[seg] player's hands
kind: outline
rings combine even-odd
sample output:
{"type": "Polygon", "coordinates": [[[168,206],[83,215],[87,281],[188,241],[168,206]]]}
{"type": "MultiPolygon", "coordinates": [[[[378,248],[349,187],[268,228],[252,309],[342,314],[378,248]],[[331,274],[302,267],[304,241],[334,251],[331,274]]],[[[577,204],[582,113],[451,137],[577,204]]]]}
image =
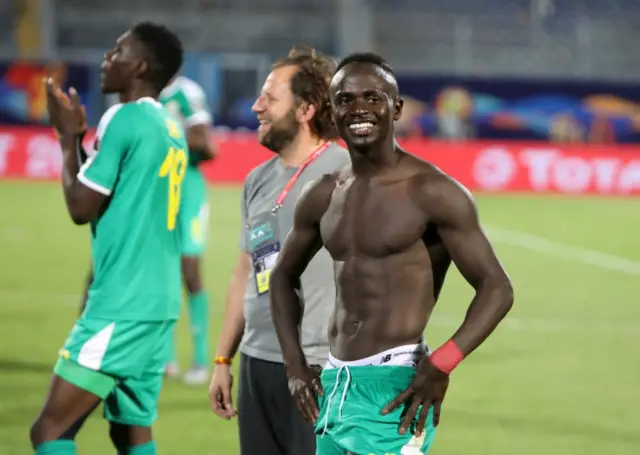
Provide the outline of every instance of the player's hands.
{"type": "Polygon", "coordinates": [[[212,410],[216,414],[224,419],[229,420],[238,414],[233,406],[232,397],[232,392],[233,376],[229,365],[216,365],[214,369],[209,389],[209,396],[212,410]]]}
{"type": "Polygon", "coordinates": [[[381,414],[386,414],[404,404],[408,405],[408,409],[400,427],[399,434],[405,434],[416,416],[419,406],[422,405],[417,424],[415,434],[417,438],[423,433],[427,416],[431,405],[434,409],[433,414],[434,427],[438,425],[440,419],[441,405],[444,399],[449,383],[449,375],[441,371],[431,363],[430,359],[427,355],[421,361],[418,367],[417,373],[410,386],[383,409],[381,414]]]}
{"type": "Polygon", "coordinates": [[[54,82],[52,78],[46,78],[45,84],[47,103],[47,111],[56,136],[81,136],[86,133],[87,127],[86,111],[85,106],[81,105],[77,91],[73,88],[69,89],[69,94],[64,93],[54,82]]]}
{"type": "Polygon", "coordinates": [[[297,404],[299,410],[307,422],[314,425],[319,415],[319,410],[317,396],[324,393],[321,383],[318,370],[306,365],[305,366],[291,369],[287,371],[289,390],[297,404]]]}

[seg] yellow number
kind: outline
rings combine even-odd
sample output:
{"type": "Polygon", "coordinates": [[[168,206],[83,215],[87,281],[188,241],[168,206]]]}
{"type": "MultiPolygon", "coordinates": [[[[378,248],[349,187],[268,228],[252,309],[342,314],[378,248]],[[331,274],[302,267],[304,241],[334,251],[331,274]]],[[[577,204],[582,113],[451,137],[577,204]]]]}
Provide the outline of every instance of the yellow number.
{"type": "Polygon", "coordinates": [[[168,198],[167,227],[169,231],[173,231],[175,228],[177,215],[179,211],[181,195],[181,186],[185,173],[187,162],[187,158],[183,149],[177,149],[171,146],[158,174],[160,178],[168,177],[169,194],[168,198]]]}
{"type": "Polygon", "coordinates": [[[179,125],[174,120],[170,119],[166,119],[165,122],[166,128],[167,126],[168,133],[170,137],[176,139],[180,139],[182,136],[181,129],[179,125]]]}

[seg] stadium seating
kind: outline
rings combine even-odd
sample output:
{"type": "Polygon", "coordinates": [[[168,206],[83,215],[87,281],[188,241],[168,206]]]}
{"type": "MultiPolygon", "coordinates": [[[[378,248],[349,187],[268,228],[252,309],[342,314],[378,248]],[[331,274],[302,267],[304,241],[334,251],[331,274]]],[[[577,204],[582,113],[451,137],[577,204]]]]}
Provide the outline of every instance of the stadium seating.
{"type": "MultiPolygon", "coordinates": [[[[395,66],[404,71],[452,72],[485,75],[503,74],[543,76],[547,75],[622,78],[640,71],[640,61],[631,45],[640,16],[640,6],[632,0],[582,0],[571,2],[516,0],[487,0],[480,2],[460,0],[365,0],[364,5],[369,8],[374,41],[371,48],[388,57],[395,66]],[[553,4],[553,8],[543,9],[544,4],[553,4]]],[[[179,2],[164,0],[116,0],[106,3],[100,0],[69,0],[59,4],[57,15],[59,45],[98,48],[108,46],[122,29],[141,19],[152,19],[167,23],[179,32],[189,48],[206,51],[281,54],[294,42],[306,43],[327,52],[338,53],[340,49],[334,27],[325,27],[337,17],[337,2],[314,0],[186,0],[179,2]]]]}

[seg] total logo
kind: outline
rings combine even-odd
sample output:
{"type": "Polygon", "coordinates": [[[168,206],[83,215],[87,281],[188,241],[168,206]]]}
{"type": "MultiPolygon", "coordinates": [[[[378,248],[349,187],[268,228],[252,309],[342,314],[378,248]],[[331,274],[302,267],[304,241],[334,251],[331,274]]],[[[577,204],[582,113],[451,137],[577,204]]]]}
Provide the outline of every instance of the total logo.
{"type": "Polygon", "coordinates": [[[586,151],[579,156],[554,148],[523,148],[515,151],[507,147],[490,147],[479,152],[472,168],[472,177],[481,189],[492,191],[511,189],[532,190],[541,192],[550,191],[575,194],[588,192],[628,194],[640,192],[640,160],[598,155],[589,158],[586,151]]]}

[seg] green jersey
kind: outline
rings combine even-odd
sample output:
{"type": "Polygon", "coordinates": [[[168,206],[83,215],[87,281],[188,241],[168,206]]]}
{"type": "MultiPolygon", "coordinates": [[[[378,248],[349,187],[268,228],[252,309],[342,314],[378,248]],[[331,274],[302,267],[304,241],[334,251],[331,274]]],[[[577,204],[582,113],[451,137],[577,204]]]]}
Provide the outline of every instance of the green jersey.
{"type": "MultiPolygon", "coordinates": [[[[195,82],[183,76],[177,76],[171,83],[164,88],[160,95],[159,100],[166,108],[173,117],[179,121],[185,131],[189,128],[196,125],[203,124],[209,126],[212,121],[212,117],[207,109],[206,102],[206,97],[203,88],[195,82]]],[[[198,158],[198,153],[192,153],[190,159],[190,166],[197,170],[198,158]]]]}
{"type": "Polygon", "coordinates": [[[113,106],[102,117],[97,128],[94,153],[81,168],[78,178],[84,185],[109,197],[105,208],[91,226],[94,280],[89,290],[85,316],[114,320],[155,321],[177,319],[180,311],[181,293],[180,253],[181,245],[180,231],[177,227],[181,188],[188,160],[188,151],[182,128],[157,101],[151,98],[144,98],[137,101],[113,106]]]}

